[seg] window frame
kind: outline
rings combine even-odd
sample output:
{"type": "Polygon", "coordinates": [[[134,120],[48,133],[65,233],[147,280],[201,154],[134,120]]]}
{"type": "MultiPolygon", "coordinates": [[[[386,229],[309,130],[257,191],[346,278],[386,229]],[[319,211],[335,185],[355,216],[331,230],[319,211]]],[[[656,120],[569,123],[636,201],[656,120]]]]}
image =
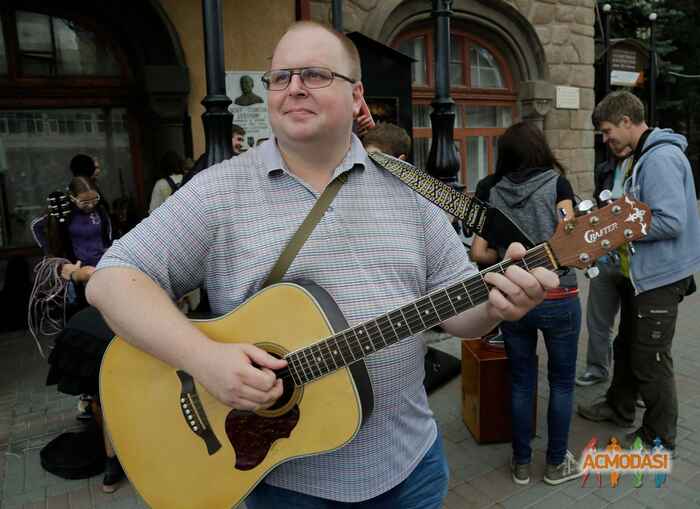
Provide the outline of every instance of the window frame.
{"type": "MultiPolygon", "coordinates": [[[[16,1],[10,0],[0,5],[0,20],[2,24],[7,60],[7,75],[0,75],[0,109],[5,110],[100,108],[125,108],[127,113],[127,128],[129,139],[136,203],[145,203],[144,174],[142,155],[143,136],[140,127],[144,122],[142,108],[144,99],[142,89],[130,69],[128,57],[108,27],[101,26],[91,19],[60,6],[48,5],[44,2],[31,0],[16,1]],[[88,76],[22,76],[19,70],[19,46],[16,14],[17,10],[32,12],[70,20],[85,29],[95,33],[98,43],[108,47],[116,59],[120,69],[120,77],[88,76]]],[[[0,247],[0,260],[10,254],[15,255],[35,255],[41,251],[33,246],[0,247]]],[[[1,203],[8,203],[4,197],[1,203]]]]}
{"type": "Polygon", "coordinates": [[[115,101],[113,105],[125,105],[124,99],[128,94],[128,89],[133,80],[129,69],[127,57],[111,37],[107,29],[96,24],[91,19],[43,6],[24,5],[20,6],[10,1],[8,5],[0,6],[0,20],[3,30],[8,70],[6,75],[0,75],[0,105],[9,108],[13,105],[20,106],[28,96],[43,96],[48,98],[60,96],[62,101],[70,100],[70,96],[83,96],[76,89],[90,88],[94,90],[93,96],[98,96],[102,106],[111,99],[115,101]],[[119,67],[120,76],[112,77],[83,75],[43,76],[24,75],[20,68],[20,54],[16,14],[17,10],[66,19],[95,34],[98,43],[108,48],[114,56],[119,67]],[[15,102],[19,99],[20,103],[15,102]]]}
{"type": "MultiPolygon", "coordinates": [[[[484,39],[467,31],[464,27],[452,26],[451,35],[461,37],[461,56],[463,84],[450,86],[450,94],[456,106],[482,106],[511,107],[513,121],[517,118],[517,93],[513,76],[504,55],[484,39]],[[490,51],[497,63],[505,87],[501,89],[471,87],[471,71],[470,50],[474,44],[490,51]]],[[[434,27],[423,24],[402,32],[392,41],[391,46],[397,49],[401,43],[422,36],[425,41],[425,52],[427,80],[426,85],[412,85],[412,105],[430,105],[435,96],[434,69],[435,63],[434,40],[434,27]]],[[[495,156],[493,148],[493,138],[500,136],[506,129],[498,127],[454,127],[454,142],[460,146],[460,170],[459,179],[462,184],[467,185],[467,138],[474,136],[482,136],[486,138],[488,159],[488,173],[492,173],[494,169],[495,156]]],[[[428,127],[413,127],[412,134],[414,139],[432,138],[432,129],[428,127]]],[[[459,110],[455,107],[455,113],[459,115],[459,110]]]]}

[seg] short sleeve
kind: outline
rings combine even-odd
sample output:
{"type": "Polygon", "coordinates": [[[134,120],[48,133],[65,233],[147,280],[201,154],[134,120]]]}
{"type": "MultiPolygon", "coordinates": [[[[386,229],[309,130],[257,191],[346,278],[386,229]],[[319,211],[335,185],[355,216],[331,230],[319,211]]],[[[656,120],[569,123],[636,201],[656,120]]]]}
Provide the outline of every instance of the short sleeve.
{"type": "Polygon", "coordinates": [[[574,201],[575,195],[572,187],[568,179],[563,176],[559,176],[557,183],[557,195],[556,202],[558,203],[564,200],[570,200],[574,201]]]}
{"type": "Polygon", "coordinates": [[[427,269],[426,288],[428,292],[444,288],[461,280],[476,272],[476,268],[469,259],[467,251],[449,220],[446,213],[428,201],[422,198],[424,209],[424,223],[426,250],[426,265],[427,269]]]}
{"type": "Polygon", "coordinates": [[[201,196],[194,182],[176,193],[149,216],[113,244],[103,257],[98,265],[98,270],[110,267],[129,267],[136,268],[150,277],[175,299],[201,285],[204,278],[204,267],[210,244],[211,229],[209,225],[211,218],[206,204],[210,201],[201,196]]]}

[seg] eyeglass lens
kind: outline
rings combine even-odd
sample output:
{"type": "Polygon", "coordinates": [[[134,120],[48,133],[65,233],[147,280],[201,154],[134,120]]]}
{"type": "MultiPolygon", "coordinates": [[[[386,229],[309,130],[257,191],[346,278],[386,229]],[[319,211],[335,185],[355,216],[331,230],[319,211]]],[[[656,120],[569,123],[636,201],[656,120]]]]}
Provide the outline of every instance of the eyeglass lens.
{"type": "Polygon", "coordinates": [[[307,88],[321,88],[329,85],[333,79],[333,73],[327,69],[319,68],[303,68],[296,70],[280,70],[270,71],[267,83],[270,90],[280,90],[286,88],[294,74],[299,74],[302,82],[307,88]]]}

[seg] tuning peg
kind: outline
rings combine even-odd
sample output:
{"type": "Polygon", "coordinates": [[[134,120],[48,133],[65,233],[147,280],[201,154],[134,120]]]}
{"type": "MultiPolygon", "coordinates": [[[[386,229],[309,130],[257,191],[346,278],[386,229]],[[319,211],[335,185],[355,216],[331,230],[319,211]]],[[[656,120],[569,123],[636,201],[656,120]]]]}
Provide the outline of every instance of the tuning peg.
{"type": "Polygon", "coordinates": [[[602,202],[611,203],[613,199],[611,190],[605,189],[599,194],[599,200],[602,202]]]}
{"type": "Polygon", "coordinates": [[[636,254],[636,251],[634,247],[631,243],[628,244],[629,254],[632,256],[636,254]]]}
{"type": "Polygon", "coordinates": [[[590,267],[584,271],[585,276],[589,279],[593,279],[599,275],[600,271],[596,265],[590,267]]]}
{"type": "Polygon", "coordinates": [[[586,213],[590,213],[593,208],[594,208],[594,204],[592,200],[583,200],[578,204],[577,208],[578,212],[583,214],[586,213]]]}

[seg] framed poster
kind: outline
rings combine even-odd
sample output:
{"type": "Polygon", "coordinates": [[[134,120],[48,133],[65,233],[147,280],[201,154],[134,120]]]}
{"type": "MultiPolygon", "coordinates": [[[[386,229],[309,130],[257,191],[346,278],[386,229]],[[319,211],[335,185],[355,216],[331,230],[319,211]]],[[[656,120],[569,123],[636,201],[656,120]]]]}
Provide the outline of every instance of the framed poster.
{"type": "Polygon", "coordinates": [[[242,127],[246,132],[246,137],[245,149],[254,147],[271,136],[271,132],[267,112],[267,92],[262,83],[261,78],[264,73],[263,71],[227,71],[225,80],[227,96],[234,102],[229,106],[229,110],[233,115],[233,123],[242,127]]]}

